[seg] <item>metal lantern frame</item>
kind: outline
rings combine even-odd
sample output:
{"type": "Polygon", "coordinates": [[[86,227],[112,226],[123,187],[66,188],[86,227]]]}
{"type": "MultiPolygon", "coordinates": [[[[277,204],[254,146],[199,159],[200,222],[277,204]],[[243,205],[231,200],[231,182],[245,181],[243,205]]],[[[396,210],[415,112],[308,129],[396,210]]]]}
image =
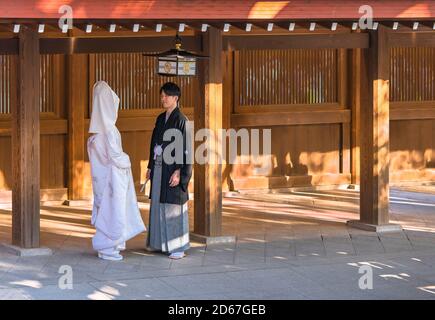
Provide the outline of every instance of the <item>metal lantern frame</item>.
{"type": "Polygon", "coordinates": [[[197,68],[197,59],[208,59],[209,57],[185,50],[181,48],[181,39],[177,32],[175,40],[175,48],[160,53],[152,54],[143,54],[144,56],[148,56],[157,57],[156,73],[163,76],[195,76],[197,68]]]}

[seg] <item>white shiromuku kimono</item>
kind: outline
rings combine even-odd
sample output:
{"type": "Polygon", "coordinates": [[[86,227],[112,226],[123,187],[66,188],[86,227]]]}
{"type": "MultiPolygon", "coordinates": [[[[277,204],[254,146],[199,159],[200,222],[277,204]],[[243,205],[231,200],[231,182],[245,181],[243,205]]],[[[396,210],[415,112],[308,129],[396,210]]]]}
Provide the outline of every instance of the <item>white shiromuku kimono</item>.
{"type": "Polygon", "coordinates": [[[89,132],[94,134],[88,139],[87,146],[91,168],[94,201],[91,222],[96,227],[96,232],[92,240],[93,248],[98,251],[100,258],[112,260],[121,260],[122,258],[118,251],[125,249],[125,242],[140,233],[145,231],[145,226],[142,220],[137,201],[131,169],[131,163],[128,155],[123,152],[120,133],[115,125],[117,117],[119,102],[119,98],[106,82],[100,80],[94,85],[93,106],[89,132]]]}

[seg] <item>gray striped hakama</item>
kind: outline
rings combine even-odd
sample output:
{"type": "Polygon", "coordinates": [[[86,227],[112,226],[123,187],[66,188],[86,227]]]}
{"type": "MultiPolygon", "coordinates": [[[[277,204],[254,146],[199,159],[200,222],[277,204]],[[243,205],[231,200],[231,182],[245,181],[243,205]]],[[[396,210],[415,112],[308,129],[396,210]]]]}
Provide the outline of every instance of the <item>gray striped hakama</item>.
{"type": "Polygon", "coordinates": [[[161,182],[162,170],[162,154],[155,158],[152,185],[152,192],[151,196],[149,220],[148,237],[147,241],[150,248],[164,252],[173,253],[178,252],[182,252],[190,248],[189,237],[188,203],[181,205],[165,203],[160,203],[161,182]]]}

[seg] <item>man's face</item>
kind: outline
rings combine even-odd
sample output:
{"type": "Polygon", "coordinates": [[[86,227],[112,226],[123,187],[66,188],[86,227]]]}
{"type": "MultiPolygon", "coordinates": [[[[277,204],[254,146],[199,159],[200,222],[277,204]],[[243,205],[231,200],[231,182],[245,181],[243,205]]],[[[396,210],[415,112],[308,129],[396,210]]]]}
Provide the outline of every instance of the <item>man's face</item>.
{"type": "Polygon", "coordinates": [[[175,106],[176,106],[178,98],[177,96],[172,96],[166,95],[164,91],[162,91],[161,94],[161,100],[162,104],[165,109],[169,109],[175,106]]]}

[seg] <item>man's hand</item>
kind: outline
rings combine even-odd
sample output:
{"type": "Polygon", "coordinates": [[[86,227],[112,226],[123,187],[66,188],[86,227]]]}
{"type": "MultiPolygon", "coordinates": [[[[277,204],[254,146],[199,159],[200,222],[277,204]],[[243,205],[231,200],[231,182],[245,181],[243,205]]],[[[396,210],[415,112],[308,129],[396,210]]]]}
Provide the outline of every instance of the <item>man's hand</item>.
{"type": "Polygon", "coordinates": [[[169,182],[170,187],[174,187],[178,185],[180,181],[180,170],[178,169],[174,171],[174,172],[171,176],[169,182]]]}

